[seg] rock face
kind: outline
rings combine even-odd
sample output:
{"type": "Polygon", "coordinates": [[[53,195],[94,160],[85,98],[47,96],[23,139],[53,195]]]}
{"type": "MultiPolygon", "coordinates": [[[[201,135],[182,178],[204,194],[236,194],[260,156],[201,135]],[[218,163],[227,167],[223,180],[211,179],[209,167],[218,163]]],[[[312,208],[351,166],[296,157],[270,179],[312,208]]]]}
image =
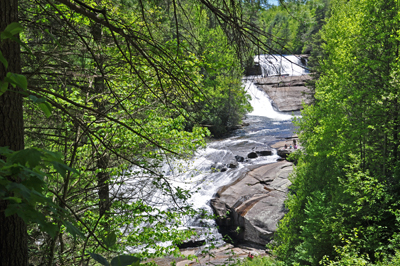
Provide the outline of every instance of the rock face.
{"type": "Polygon", "coordinates": [[[273,102],[274,106],[280,111],[296,111],[302,109],[302,100],[307,104],[309,104],[311,100],[310,97],[310,93],[309,89],[305,86],[305,82],[312,78],[308,75],[304,75],[302,76],[275,76],[260,78],[255,79],[254,83],[260,88],[266,92],[273,102]]]}
{"type": "Polygon", "coordinates": [[[251,171],[231,184],[223,187],[218,192],[216,198],[211,200],[211,205],[215,213],[218,217],[217,221],[218,225],[227,231],[234,238],[242,242],[259,245],[264,245],[270,241],[273,234],[276,230],[278,221],[284,216],[285,212],[284,203],[290,183],[288,177],[292,170],[292,163],[283,161],[262,166],[251,171]],[[239,232],[235,229],[240,228],[239,232]]]}

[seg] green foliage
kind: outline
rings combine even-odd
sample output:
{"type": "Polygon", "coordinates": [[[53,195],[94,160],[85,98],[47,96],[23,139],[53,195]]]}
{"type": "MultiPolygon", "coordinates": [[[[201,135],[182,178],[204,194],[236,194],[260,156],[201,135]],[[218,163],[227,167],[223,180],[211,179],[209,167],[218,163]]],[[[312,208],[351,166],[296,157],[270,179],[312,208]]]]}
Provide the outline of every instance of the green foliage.
{"type": "Polygon", "coordinates": [[[365,1],[361,0],[347,1],[332,1],[331,9],[332,15],[320,33],[323,52],[323,56],[317,65],[321,74],[315,88],[315,104],[305,108],[298,122],[301,143],[304,148],[292,178],[291,194],[286,204],[289,212],[280,223],[276,238],[275,253],[287,263],[297,263],[317,266],[322,261],[329,265],[370,265],[382,262],[385,256],[389,257],[399,248],[397,238],[400,229],[398,221],[399,181],[399,138],[398,103],[399,91],[397,82],[399,33],[393,29],[399,24],[397,1],[365,1]]]}
{"type": "Polygon", "coordinates": [[[110,263],[102,256],[98,254],[92,253],[89,252],[90,256],[96,261],[105,266],[136,266],[140,265],[140,259],[133,256],[127,255],[119,255],[113,258],[112,257],[111,263],[110,263]]]}
{"type": "Polygon", "coordinates": [[[286,265],[281,261],[279,261],[271,257],[267,257],[267,256],[265,257],[255,257],[251,259],[250,258],[246,258],[244,262],[241,262],[237,265],[248,266],[281,266],[286,265]]]}
{"type": "Polygon", "coordinates": [[[84,237],[82,233],[70,222],[66,219],[70,219],[70,215],[53,202],[51,197],[49,197],[49,191],[47,185],[47,180],[51,180],[56,174],[49,174],[54,172],[64,176],[67,170],[77,174],[79,173],[62,162],[60,154],[36,148],[26,149],[14,152],[4,147],[0,148],[0,155],[6,157],[6,161],[0,159],[0,198],[9,202],[5,211],[5,216],[16,214],[20,217],[27,223],[37,223],[43,231],[47,232],[50,236],[55,237],[58,229],[56,221],[63,223],[71,234],[75,237],[78,235],[84,237]]]}
{"type": "MultiPolygon", "coordinates": [[[[17,86],[21,88],[25,91],[27,90],[27,80],[25,76],[24,75],[8,72],[7,73],[4,79],[0,81],[0,96],[7,91],[9,83],[10,84],[15,88],[17,86]]],[[[2,42],[8,39],[9,39],[20,42],[17,38],[13,36],[19,34],[23,30],[22,26],[18,23],[14,22],[7,26],[5,30],[0,33],[0,42],[2,42]]],[[[8,67],[8,63],[1,52],[0,53],[0,61],[4,66],[6,70],[8,67]]]]}

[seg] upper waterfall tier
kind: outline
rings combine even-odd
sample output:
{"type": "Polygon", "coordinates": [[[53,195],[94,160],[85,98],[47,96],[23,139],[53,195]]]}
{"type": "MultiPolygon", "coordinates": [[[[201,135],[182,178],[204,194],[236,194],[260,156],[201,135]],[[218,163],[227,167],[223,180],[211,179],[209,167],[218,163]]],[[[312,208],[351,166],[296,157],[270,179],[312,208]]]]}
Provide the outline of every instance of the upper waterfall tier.
{"type": "Polygon", "coordinates": [[[259,64],[261,68],[262,75],[263,77],[274,76],[300,76],[308,73],[306,66],[306,59],[303,57],[295,55],[258,55],[254,57],[254,63],[259,64]]]}

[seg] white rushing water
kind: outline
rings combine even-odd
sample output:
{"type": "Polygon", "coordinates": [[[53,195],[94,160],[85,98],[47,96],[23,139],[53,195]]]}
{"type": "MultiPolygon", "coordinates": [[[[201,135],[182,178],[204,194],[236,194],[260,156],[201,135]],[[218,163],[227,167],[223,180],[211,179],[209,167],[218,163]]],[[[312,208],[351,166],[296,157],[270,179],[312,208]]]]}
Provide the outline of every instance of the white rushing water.
{"type": "Polygon", "coordinates": [[[291,115],[282,113],[274,110],[271,100],[266,93],[258,88],[252,81],[249,80],[244,83],[247,93],[252,97],[250,102],[253,108],[252,112],[247,115],[249,115],[266,117],[278,120],[289,120],[293,117],[291,115]]]}
{"type": "Polygon", "coordinates": [[[293,76],[298,76],[309,73],[307,69],[306,69],[299,56],[291,55],[259,55],[254,57],[254,62],[259,64],[261,67],[263,77],[272,76],[282,75],[293,76]]]}

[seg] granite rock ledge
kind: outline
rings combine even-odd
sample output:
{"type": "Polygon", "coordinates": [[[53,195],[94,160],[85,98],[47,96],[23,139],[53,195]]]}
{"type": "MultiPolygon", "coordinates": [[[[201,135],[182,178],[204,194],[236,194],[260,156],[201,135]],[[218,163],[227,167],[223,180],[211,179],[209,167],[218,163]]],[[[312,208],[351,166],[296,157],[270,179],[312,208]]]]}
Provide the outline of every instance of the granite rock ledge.
{"type": "Polygon", "coordinates": [[[283,161],[262,166],[250,171],[242,177],[230,184],[221,188],[217,193],[215,198],[211,200],[211,205],[217,217],[217,223],[223,231],[229,234],[236,242],[262,246],[270,242],[277,227],[279,220],[282,219],[286,211],[284,204],[288,192],[288,188],[291,183],[288,178],[293,169],[293,164],[289,162],[283,161]]]}

